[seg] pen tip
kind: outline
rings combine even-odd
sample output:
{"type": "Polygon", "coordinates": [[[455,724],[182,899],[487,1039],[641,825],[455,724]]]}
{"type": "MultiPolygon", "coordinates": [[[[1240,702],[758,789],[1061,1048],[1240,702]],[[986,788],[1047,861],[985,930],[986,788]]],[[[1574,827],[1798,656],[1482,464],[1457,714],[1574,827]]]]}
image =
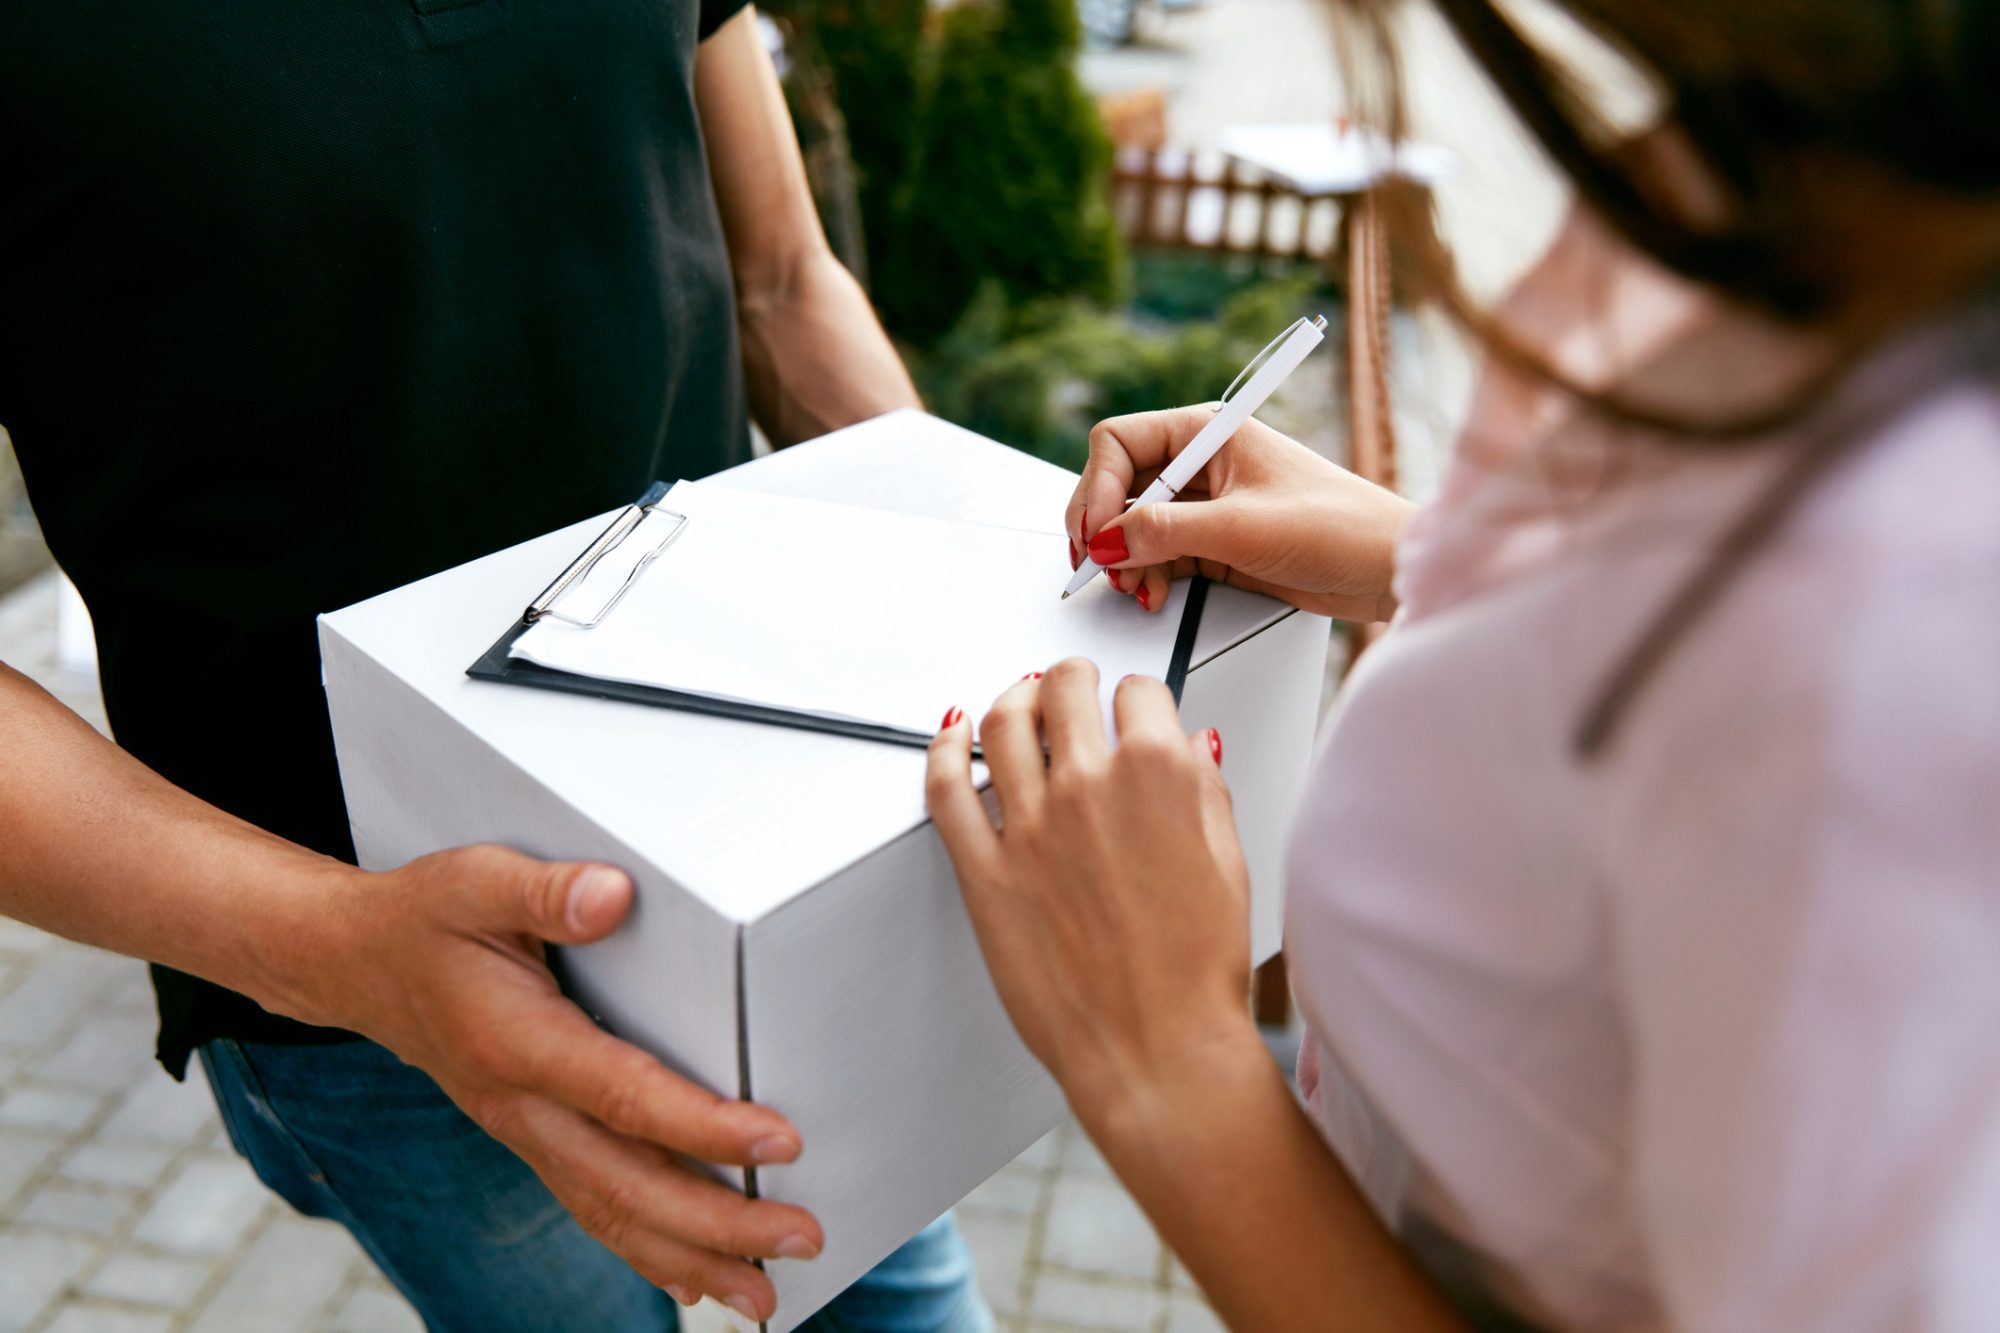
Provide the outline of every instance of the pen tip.
{"type": "Polygon", "coordinates": [[[1067,600],[1071,594],[1067,589],[1061,593],[1060,600],[1067,600]]]}

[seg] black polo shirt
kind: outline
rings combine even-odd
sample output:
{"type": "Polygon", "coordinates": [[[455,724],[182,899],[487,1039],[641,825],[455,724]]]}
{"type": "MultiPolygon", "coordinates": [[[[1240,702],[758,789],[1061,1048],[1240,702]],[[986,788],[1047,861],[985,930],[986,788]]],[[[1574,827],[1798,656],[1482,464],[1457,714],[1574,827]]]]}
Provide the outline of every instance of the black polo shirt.
{"type": "MultiPolygon", "coordinates": [[[[699,476],[742,459],[747,443],[730,274],[692,94],[695,47],[744,0],[173,0],[0,0],[0,409],[49,544],[96,620],[106,707],[118,744],[185,789],[278,834],[347,860],[353,855],[320,680],[314,616],[627,501],[655,477],[699,476]]],[[[192,1046],[217,1035],[292,1042],[341,1036],[275,1019],[239,995],[157,968],[161,1060],[178,1075],[192,1046]]]]}

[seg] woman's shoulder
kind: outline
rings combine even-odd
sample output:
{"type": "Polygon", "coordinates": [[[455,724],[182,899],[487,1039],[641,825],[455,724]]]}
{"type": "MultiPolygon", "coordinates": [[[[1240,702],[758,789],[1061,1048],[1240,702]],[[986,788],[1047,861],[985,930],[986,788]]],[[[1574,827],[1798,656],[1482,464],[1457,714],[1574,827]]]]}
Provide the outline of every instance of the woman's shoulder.
{"type": "MultiPolygon", "coordinates": [[[[1913,338],[1863,371],[1882,406],[1854,422],[1836,463],[1814,483],[1764,547],[1720,590],[1707,614],[1689,627],[1630,711],[1630,719],[1605,765],[1622,812],[1609,821],[1642,842],[1679,836],[1713,845],[1737,826],[1749,844],[1806,846],[1841,829],[1879,828],[1923,791],[1940,838],[1952,836],[1950,813],[2000,799],[2000,575],[2000,363],[1993,355],[1992,324],[1981,320],[1913,338]]],[[[1990,815],[1976,815],[1955,830],[1967,840],[1990,815]]]]}
{"type": "Polygon", "coordinates": [[[1805,553],[1832,546],[1916,570],[1933,567],[2000,573],[2000,316],[1982,311],[1956,324],[1912,339],[1863,371],[1864,389],[1885,404],[1863,414],[1842,446],[1843,459],[1806,498],[1779,548],[1805,553]]]}

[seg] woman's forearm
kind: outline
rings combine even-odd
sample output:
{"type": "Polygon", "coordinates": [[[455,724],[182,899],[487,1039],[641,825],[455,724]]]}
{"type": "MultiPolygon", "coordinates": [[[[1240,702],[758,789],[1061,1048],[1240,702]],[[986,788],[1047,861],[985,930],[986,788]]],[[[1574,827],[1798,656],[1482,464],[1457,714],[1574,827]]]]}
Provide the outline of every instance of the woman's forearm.
{"type": "Polygon", "coordinates": [[[1101,1091],[1075,1107],[1085,1128],[1228,1325],[1240,1333],[1300,1329],[1412,1333],[1461,1327],[1449,1309],[1374,1214],[1302,1110],[1246,1017],[1236,1037],[1189,1052],[1176,1068],[1156,1069],[1129,1086],[1101,1091]]]}
{"type": "Polygon", "coordinates": [[[0,664],[0,913],[75,940],[170,966],[216,981],[281,1011],[297,1011],[293,980],[304,973],[297,956],[325,933],[316,927],[345,899],[337,890],[361,872],[248,825],[175,787],[111,743],[33,682],[0,664]]]}

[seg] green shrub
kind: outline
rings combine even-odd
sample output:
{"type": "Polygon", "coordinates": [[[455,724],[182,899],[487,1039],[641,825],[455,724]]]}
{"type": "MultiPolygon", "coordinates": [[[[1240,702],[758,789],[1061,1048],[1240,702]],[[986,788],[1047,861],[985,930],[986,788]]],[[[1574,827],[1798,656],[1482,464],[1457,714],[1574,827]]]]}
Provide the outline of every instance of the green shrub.
{"type": "Polygon", "coordinates": [[[1075,298],[1044,298],[1011,308],[997,282],[984,285],[962,319],[913,367],[927,402],[936,414],[1068,468],[1079,469],[1086,458],[1089,427],[1105,417],[1214,399],[1271,337],[1300,314],[1326,310],[1331,295],[1318,273],[1305,272],[1238,290],[1209,317],[1174,326],[1106,310],[1075,298]]]}
{"type": "Polygon", "coordinates": [[[1122,249],[1108,202],[1110,147],[1093,104],[1072,68],[1080,39],[1073,0],[968,0],[942,14],[937,47],[919,98],[906,171],[892,207],[887,246],[870,245],[875,300],[892,332],[922,345],[940,335],[963,315],[983,283],[995,283],[1011,304],[1047,295],[1079,295],[1105,303],[1116,300],[1122,283],[1122,249]]]}
{"type": "Polygon", "coordinates": [[[866,256],[865,275],[880,271],[892,234],[894,201],[907,173],[923,70],[928,60],[926,40],[927,0],[769,0],[759,8],[783,22],[793,45],[793,60],[815,62],[832,89],[843,127],[866,256]]]}

